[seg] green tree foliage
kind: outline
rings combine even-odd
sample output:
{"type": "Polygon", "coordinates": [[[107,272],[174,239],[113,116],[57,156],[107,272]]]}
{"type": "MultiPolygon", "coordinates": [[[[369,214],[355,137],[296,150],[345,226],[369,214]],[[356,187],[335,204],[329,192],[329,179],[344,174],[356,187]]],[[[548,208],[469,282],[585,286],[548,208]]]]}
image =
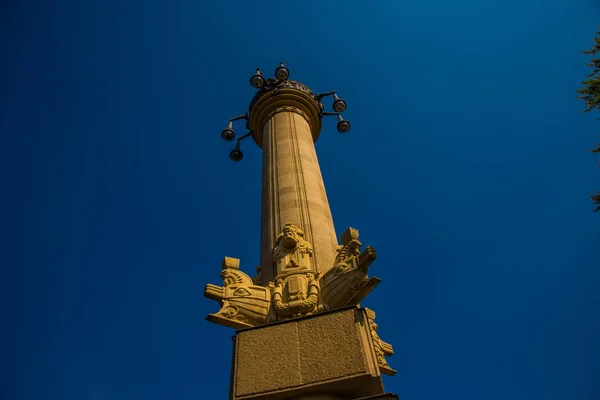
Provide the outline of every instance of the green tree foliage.
{"type": "MultiPolygon", "coordinates": [[[[577,88],[578,98],[584,100],[586,107],[582,112],[588,112],[592,110],[600,110],[600,31],[597,31],[594,40],[594,45],[591,49],[581,52],[584,54],[592,57],[591,61],[586,65],[592,68],[592,72],[588,74],[587,79],[581,83],[585,86],[578,89],[577,88]]],[[[590,197],[592,201],[596,206],[595,211],[600,211],[600,191],[590,197]]],[[[594,153],[600,153],[600,143],[596,143],[596,147],[591,150],[594,153]]]]}
{"type": "Polygon", "coordinates": [[[598,192],[596,193],[590,197],[592,201],[596,206],[597,207],[593,210],[596,211],[600,210],[600,192],[598,192]]]}

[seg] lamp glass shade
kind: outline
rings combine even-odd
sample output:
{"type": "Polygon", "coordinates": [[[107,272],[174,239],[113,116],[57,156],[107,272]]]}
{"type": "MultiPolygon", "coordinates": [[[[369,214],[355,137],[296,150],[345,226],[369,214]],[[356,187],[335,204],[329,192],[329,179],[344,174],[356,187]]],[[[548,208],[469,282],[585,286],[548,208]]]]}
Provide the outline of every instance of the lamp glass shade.
{"type": "Polygon", "coordinates": [[[346,107],[346,103],[344,100],[337,98],[339,99],[334,100],[333,104],[333,108],[335,112],[341,112],[345,111],[346,107]]]}
{"type": "Polygon", "coordinates": [[[230,159],[235,162],[237,162],[241,161],[243,157],[243,153],[238,149],[236,148],[230,152],[230,159]]]}
{"type": "Polygon", "coordinates": [[[284,66],[282,65],[278,67],[275,72],[275,75],[278,80],[287,80],[289,76],[289,70],[284,66]]]}
{"type": "Polygon", "coordinates": [[[350,130],[351,126],[349,122],[345,120],[341,119],[338,123],[337,125],[337,129],[340,133],[344,134],[348,132],[350,130]]]}
{"type": "Polygon", "coordinates": [[[235,134],[232,128],[228,127],[229,128],[226,128],[222,131],[221,136],[224,141],[231,141],[235,139],[235,134]]]}
{"type": "Polygon", "coordinates": [[[262,75],[258,74],[256,74],[252,76],[250,80],[251,86],[258,89],[262,88],[264,85],[265,81],[262,75]]]}

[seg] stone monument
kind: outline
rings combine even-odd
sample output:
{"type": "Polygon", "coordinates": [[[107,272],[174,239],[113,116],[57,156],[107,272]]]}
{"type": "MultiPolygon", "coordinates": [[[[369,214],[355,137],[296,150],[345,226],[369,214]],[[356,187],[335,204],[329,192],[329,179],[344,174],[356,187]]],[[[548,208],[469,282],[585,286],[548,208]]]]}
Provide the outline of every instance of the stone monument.
{"type": "Polygon", "coordinates": [[[207,298],[220,302],[218,311],[207,316],[207,320],[235,328],[232,371],[229,400],[328,400],[397,399],[396,395],[384,392],[381,374],[396,374],[385,358],[393,354],[392,346],[379,338],[374,312],[358,305],[380,282],[379,278],[368,276],[368,268],[377,255],[372,247],[362,248],[357,229],[349,228],[342,234],[338,243],[314,145],[320,133],[322,118],[326,116],[338,116],[337,129],[342,133],[349,132],[350,124],[340,116],[347,104],[333,92],[316,95],[302,83],[290,80],[288,69],[281,63],[273,78],[265,79],[259,69],[251,79],[251,85],[259,90],[250,103],[249,113],[231,119],[221,138],[229,142],[235,139],[232,122],[245,119],[248,133],[240,138],[230,156],[233,161],[241,161],[240,140],[250,136],[263,151],[262,174],[262,209],[260,263],[253,278],[241,271],[239,259],[225,257],[222,264],[221,285],[207,284],[204,293],[207,298]],[[332,96],[334,112],[324,112],[323,97],[332,96]]]}

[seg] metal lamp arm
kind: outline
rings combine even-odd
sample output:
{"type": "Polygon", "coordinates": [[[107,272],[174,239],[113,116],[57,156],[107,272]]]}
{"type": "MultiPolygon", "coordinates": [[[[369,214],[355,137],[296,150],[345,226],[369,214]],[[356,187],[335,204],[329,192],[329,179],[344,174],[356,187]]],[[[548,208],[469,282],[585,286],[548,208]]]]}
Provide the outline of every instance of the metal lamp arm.
{"type": "Polygon", "coordinates": [[[234,117],[230,119],[230,121],[234,121],[242,119],[248,120],[249,119],[248,114],[249,113],[245,113],[245,114],[234,117]]]}
{"type": "Polygon", "coordinates": [[[252,131],[249,131],[248,133],[244,135],[237,139],[238,142],[252,135],[252,131]]]}
{"type": "Polygon", "coordinates": [[[329,91],[331,92],[327,92],[317,95],[316,99],[319,101],[324,97],[329,96],[335,94],[335,91],[329,91]]]}

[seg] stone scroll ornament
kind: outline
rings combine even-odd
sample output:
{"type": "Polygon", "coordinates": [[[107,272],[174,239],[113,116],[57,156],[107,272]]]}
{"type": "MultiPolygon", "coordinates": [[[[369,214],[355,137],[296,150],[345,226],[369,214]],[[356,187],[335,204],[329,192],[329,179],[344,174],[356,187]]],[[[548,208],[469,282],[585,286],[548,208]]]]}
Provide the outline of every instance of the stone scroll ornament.
{"type": "Polygon", "coordinates": [[[332,268],[324,274],[321,280],[322,297],[327,309],[335,309],[346,306],[353,305],[357,305],[382,281],[378,278],[374,277],[369,278],[367,274],[369,266],[376,258],[375,248],[367,247],[363,252],[359,251],[362,245],[358,238],[358,230],[349,227],[341,236],[342,246],[338,246],[338,253],[332,268]]]}
{"type": "Polygon", "coordinates": [[[272,293],[272,304],[277,320],[282,320],[309,315],[319,311],[319,297],[320,293],[319,282],[321,275],[311,269],[311,259],[313,252],[312,246],[304,237],[304,232],[299,228],[291,223],[287,223],[277,238],[277,243],[273,251],[273,260],[274,266],[279,273],[273,282],[268,283],[272,293]]]}
{"type": "Polygon", "coordinates": [[[372,309],[364,308],[367,314],[367,318],[376,355],[380,371],[384,374],[391,376],[395,375],[397,371],[392,369],[387,362],[385,356],[391,356],[394,354],[392,345],[388,343],[381,340],[377,332],[378,326],[375,322],[375,313],[372,309]]]}
{"type": "Polygon", "coordinates": [[[238,329],[260,325],[266,323],[270,311],[271,295],[269,289],[255,284],[257,278],[253,279],[239,269],[240,259],[225,257],[222,266],[221,277],[223,281],[223,286],[207,284],[204,291],[204,296],[220,303],[221,309],[216,313],[207,315],[207,320],[223,325],[238,329]]]}

